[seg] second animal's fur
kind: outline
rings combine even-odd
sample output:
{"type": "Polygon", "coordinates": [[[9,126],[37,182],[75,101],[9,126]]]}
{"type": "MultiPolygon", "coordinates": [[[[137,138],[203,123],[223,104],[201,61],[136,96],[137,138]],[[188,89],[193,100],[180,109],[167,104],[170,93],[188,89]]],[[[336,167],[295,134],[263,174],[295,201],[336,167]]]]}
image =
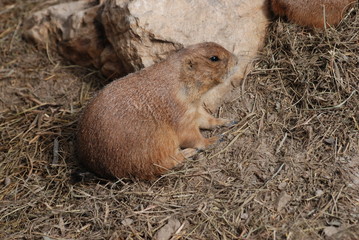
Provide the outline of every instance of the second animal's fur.
{"type": "Polygon", "coordinates": [[[273,12],[277,15],[282,16],[286,16],[289,20],[301,25],[319,28],[323,28],[325,23],[329,25],[334,25],[338,24],[341,20],[346,10],[355,0],[271,0],[271,7],[273,12]]]}
{"type": "Polygon", "coordinates": [[[200,132],[200,128],[209,129],[221,125],[229,124],[229,120],[213,118],[202,106],[202,96],[209,90],[222,83],[237,63],[235,56],[216,43],[202,43],[183,49],[169,57],[164,61],[115,81],[106,86],[87,106],[79,122],[79,127],[77,137],[77,151],[80,162],[98,175],[106,177],[123,177],[134,176],[141,179],[150,179],[163,173],[172,168],[189,156],[195,154],[198,149],[203,149],[217,142],[218,137],[204,138],[200,132]]]}

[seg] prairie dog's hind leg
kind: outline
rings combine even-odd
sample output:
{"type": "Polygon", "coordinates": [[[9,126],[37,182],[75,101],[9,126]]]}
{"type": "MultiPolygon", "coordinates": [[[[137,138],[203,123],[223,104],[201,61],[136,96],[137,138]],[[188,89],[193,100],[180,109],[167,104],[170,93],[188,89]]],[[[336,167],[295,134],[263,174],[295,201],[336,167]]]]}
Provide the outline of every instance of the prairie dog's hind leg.
{"type": "Polygon", "coordinates": [[[180,150],[180,152],[184,157],[185,158],[189,158],[193,156],[198,153],[198,150],[194,148],[187,148],[180,150]]]}
{"type": "Polygon", "coordinates": [[[183,128],[179,135],[179,140],[181,149],[182,148],[191,148],[200,149],[202,150],[211,145],[217,143],[220,139],[220,138],[216,136],[209,138],[204,138],[199,129],[198,124],[193,123],[193,124],[185,126],[183,128]]]}
{"type": "Polygon", "coordinates": [[[161,175],[163,174],[170,169],[171,169],[181,163],[186,159],[191,157],[197,154],[198,150],[193,148],[187,148],[185,149],[179,149],[175,151],[175,153],[164,160],[156,164],[155,165],[156,172],[155,175],[161,175]]]}

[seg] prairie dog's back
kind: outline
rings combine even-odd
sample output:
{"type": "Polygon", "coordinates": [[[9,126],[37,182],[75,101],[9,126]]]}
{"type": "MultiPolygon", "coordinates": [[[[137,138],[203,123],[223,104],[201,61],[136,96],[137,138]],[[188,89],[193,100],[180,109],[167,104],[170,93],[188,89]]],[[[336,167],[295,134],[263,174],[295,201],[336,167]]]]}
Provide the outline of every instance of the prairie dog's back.
{"type": "MultiPolygon", "coordinates": [[[[85,166],[105,177],[112,177],[113,175],[106,165],[100,164],[98,159],[102,158],[107,161],[109,166],[123,172],[122,175],[126,176],[126,171],[137,173],[132,165],[125,161],[122,162],[123,166],[116,166],[115,162],[117,158],[125,158],[129,155],[134,159],[143,159],[147,157],[152,157],[149,150],[154,147],[151,141],[145,141],[157,134],[158,128],[155,124],[161,124],[165,129],[165,124],[171,124],[176,115],[181,113],[181,108],[179,103],[174,101],[172,102],[165,100],[170,98],[174,99],[174,90],[176,83],[167,80],[155,75],[154,76],[142,78],[137,74],[132,74],[122,79],[112,82],[101,91],[88,105],[80,121],[77,139],[78,145],[81,149],[78,153],[79,158],[83,163],[86,158],[85,166]],[[138,148],[137,143],[143,139],[145,139],[140,149],[138,148]],[[122,148],[120,152],[118,148],[122,148]],[[178,110],[173,111],[173,108],[178,110]]],[[[147,75],[146,69],[139,74],[147,75]]],[[[174,146],[176,143],[167,142],[166,144],[174,146]]],[[[169,150],[173,151],[174,147],[169,150]]]]}
{"type": "Polygon", "coordinates": [[[324,27],[324,21],[330,25],[334,25],[338,24],[341,20],[344,14],[346,9],[355,1],[351,0],[271,0],[271,6],[274,13],[280,16],[287,16],[289,20],[301,25],[322,28],[324,27]]]}

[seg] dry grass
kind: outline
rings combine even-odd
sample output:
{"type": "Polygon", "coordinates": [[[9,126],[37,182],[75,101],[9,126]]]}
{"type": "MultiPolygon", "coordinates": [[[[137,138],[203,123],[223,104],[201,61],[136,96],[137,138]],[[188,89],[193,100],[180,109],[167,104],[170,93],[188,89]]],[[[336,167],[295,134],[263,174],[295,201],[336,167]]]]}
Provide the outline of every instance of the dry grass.
{"type": "Polygon", "coordinates": [[[21,25],[24,15],[40,6],[42,1],[7,0],[0,4],[0,87],[0,137],[0,239],[150,239],[171,219],[176,219],[180,227],[173,239],[359,239],[359,30],[358,6],[352,9],[337,29],[327,29],[323,32],[316,32],[277,20],[270,26],[266,46],[255,65],[255,69],[243,84],[238,99],[223,105],[218,114],[239,119],[240,123],[230,129],[219,129],[214,132],[225,132],[226,139],[220,146],[204,153],[154,182],[123,180],[112,182],[101,181],[80,169],[72,155],[72,144],[78,113],[94,91],[101,87],[98,74],[90,70],[70,65],[53,53],[40,51],[21,39],[21,25]],[[330,229],[339,232],[330,238],[330,229]]]}

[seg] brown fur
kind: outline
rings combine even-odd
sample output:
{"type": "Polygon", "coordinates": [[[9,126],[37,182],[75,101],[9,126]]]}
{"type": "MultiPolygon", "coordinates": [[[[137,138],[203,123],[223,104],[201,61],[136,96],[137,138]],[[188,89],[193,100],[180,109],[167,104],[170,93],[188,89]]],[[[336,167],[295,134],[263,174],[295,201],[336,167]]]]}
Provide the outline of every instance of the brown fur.
{"type": "Polygon", "coordinates": [[[338,24],[341,20],[345,11],[355,0],[271,0],[271,7],[273,12],[277,15],[281,16],[285,16],[291,21],[301,25],[319,28],[324,28],[324,21],[329,25],[334,25],[338,24]]]}
{"type": "Polygon", "coordinates": [[[181,50],[164,61],[115,81],[106,86],[87,106],[79,122],[79,127],[77,137],[77,147],[78,157],[81,163],[100,176],[121,178],[122,177],[134,176],[140,179],[151,179],[174,167],[188,157],[196,153],[198,149],[202,149],[216,142],[219,138],[213,137],[208,139],[203,137],[199,129],[204,128],[208,129],[220,125],[229,124],[228,120],[214,118],[203,109],[202,102],[202,96],[209,90],[223,82],[236,63],[235,56],[216,43],[201,43],[181,50]],[[211,56],[218,56],[221,61],[210,61],[211,56]]]}

